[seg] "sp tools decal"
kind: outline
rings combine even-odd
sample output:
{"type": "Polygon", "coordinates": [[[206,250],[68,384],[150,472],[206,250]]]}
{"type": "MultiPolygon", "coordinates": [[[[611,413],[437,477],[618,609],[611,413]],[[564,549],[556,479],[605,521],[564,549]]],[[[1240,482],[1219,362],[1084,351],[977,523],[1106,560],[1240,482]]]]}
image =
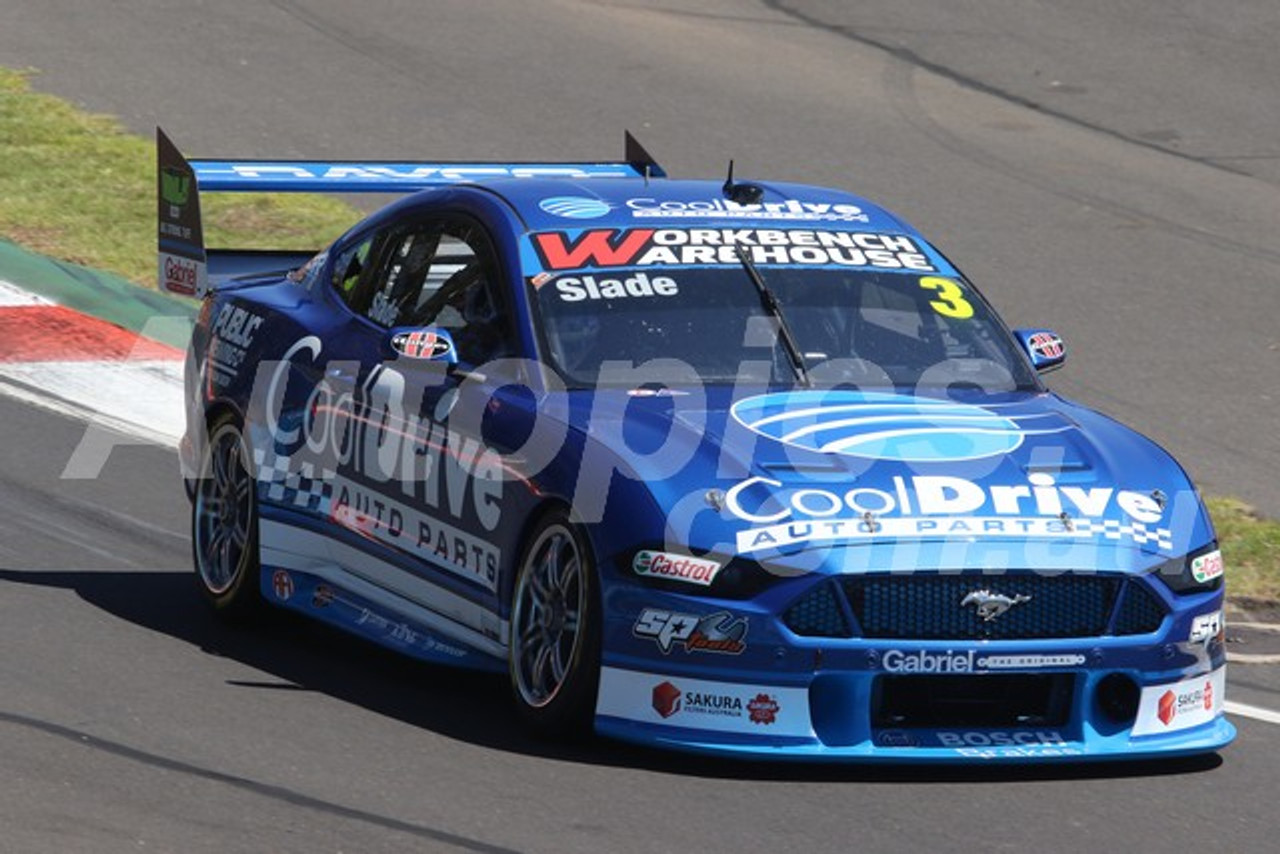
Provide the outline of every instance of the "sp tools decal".
{"type": "Polygon", "coordinates": [[[1212,640],[1221,636],[1225,629],[1222,609],[1209,613],[1200,615],[1193,618],[1189,632],[1188,641],[1192,643],[1207,644],[1212,640]]]}
{"type": "Polygon", "coordinates": [[[408,358],[430,360],[443,358],[451,352],[453,347],[449,338],[434,331],[425,329],[397,333],[392,337],[391,346],[395,351],[408,358]]]}
{"type": "Polygon", "coordinates": [[[636,637],[654,640],[663,654],[668,654],[677,643],[681,644],[686,652],[707,652],[734,655],[741,654],[746,647],[744,640],[748,627],[746,618],[736,618],[727,611],[720,611],[701,617],[691,614],[677,613],[655,608],[646,608],[640,615],[633,628],[633,633],[636,637]]]}

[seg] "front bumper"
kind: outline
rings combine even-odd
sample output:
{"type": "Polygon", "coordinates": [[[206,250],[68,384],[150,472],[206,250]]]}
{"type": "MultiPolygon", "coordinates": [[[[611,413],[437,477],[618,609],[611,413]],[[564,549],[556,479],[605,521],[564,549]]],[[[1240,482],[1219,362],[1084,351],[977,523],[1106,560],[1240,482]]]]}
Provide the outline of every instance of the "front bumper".
{"type": "Polygon", "coordinates": [[[1233,741],[1237,730],[1223,715],[1224,666],[1211,672],[1142,688],[1139,709],[1131,726],[1095,720],[1098,711],[1084,708],[1103,677],[1098,674],[1070,674],[1080,696],[1072,699],[1077,712],[1062,725],[1016,724],[999,727],[875,727],[872,709],[876,677],[818,674],[809,687],[718,681],[612,668],[603,671],[595,730],[609,737],[701,753],[758,758],[899,763],[1083,761],[1172,757],[1216,751],[1233,741]],[[1180,726],[1177,715],[1190,715],[1190,725],[1180,726]]]}
{"type": "Polygon", "coordinates": [[[1225,655],[1220,618],[1213,637],[1197,637],[1194,627],[1222,609],[1222,591],[1173,602],[1155,630],[1141,634],[1076,638],[925,641],[798,637],[777,617],[778,609],[766,603],[702,599],[630,588],[606,597],[606,630],[595,730],[606,736],[693,752],[760,758],[900,763],[1080,761],[1172,757],[1216,751],[1235,739],[1235,727],[1224,717],[1225,655]]]}

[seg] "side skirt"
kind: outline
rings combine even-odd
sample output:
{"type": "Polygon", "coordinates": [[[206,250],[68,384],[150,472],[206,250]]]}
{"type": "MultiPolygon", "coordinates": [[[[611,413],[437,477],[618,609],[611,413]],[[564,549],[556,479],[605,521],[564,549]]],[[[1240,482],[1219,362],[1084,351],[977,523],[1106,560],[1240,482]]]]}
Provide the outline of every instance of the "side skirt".
{"type": "Polygon", "coordinates": [[[395,650],[434,662],[498,671],[505,670],[509,623],[476,603],[326,535],[308,529],[265,518],[260,521],[261,590],[264,600],[331,624],[395,650]],[[358,573],[347,567],[359,567],[358,573]]]}

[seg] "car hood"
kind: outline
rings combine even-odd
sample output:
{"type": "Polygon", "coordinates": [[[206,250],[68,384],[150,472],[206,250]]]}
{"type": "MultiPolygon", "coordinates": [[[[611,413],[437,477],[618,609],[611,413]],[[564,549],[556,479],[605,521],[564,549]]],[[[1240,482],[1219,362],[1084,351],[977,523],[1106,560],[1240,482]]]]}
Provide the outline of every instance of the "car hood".
{"type": "Polygon", "coordinates": [[[1134,565],[1133,555],[1179,556],[1213,538],[1199,497],[1180,465],[1153,442],[1108,418],[1047,393],[969,394],[952,398],[881,392],[803,390],[754,394],[711,388],[687,393],[665,390],[596,391],[579,425],[590,441],[607,447],[628,477],[644,482],[665,518],[668,539],[696,548],[761,559],[864,545],[880,549],[879,565],[1009,566],[1011,559],[1037,565],[1083,566],[1134,565]],[[1117,550],[1132,554],[1122,560],[1111,554],[1117,550]]]}

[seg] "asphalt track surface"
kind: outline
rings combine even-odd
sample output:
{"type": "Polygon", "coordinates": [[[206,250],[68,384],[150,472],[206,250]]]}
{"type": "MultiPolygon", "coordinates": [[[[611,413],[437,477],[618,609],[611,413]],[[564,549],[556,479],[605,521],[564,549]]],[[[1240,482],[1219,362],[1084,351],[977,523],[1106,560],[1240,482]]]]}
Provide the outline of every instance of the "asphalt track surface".
{"type": "MultiPolygon", "coordinates": [[[[675,175],[719,175],[733,156],[739,174],[838,185],[884,201],[935,238],[1015,325],[1051,325],[1066,336],[1073,356],[1053,387],[1112,413],[1171,447],[1207,491],[1239,495],[1280,516],[1280,323],[1280,191],[1280,127],[1272,104],[1280,14],[1269,2],[1177,2],[1145,15],[1103,2],[813,2],[517,3],[297,0],[210,2],[0,2],[0,64],[40,68],[36,84],[149,133],[158,122],[191,153],[205,155],[528,159],[613,156],[628,126],[675,175]]],[[[1240,741],[1217,757],[1184,762],[1070,769],[914,771],[737,764],[673,757],[603,742],[566,750],[531,742],[516,727],[501,680],[417,665],[296,620],[253,630],[220,628],[201,607],[190,581],[186,513],[172,452],[145,446],[118,448],[97,480],[59,478],[85,426],[0,399],[0,852],[518,850],[522,851],[1043,850],[1272,849],[1280,727],[1239,717],[1240,741]]],[[[1229,699],[1280,709],[1280,679],[1267,667],[1234,667],[1229,699]]]]}

